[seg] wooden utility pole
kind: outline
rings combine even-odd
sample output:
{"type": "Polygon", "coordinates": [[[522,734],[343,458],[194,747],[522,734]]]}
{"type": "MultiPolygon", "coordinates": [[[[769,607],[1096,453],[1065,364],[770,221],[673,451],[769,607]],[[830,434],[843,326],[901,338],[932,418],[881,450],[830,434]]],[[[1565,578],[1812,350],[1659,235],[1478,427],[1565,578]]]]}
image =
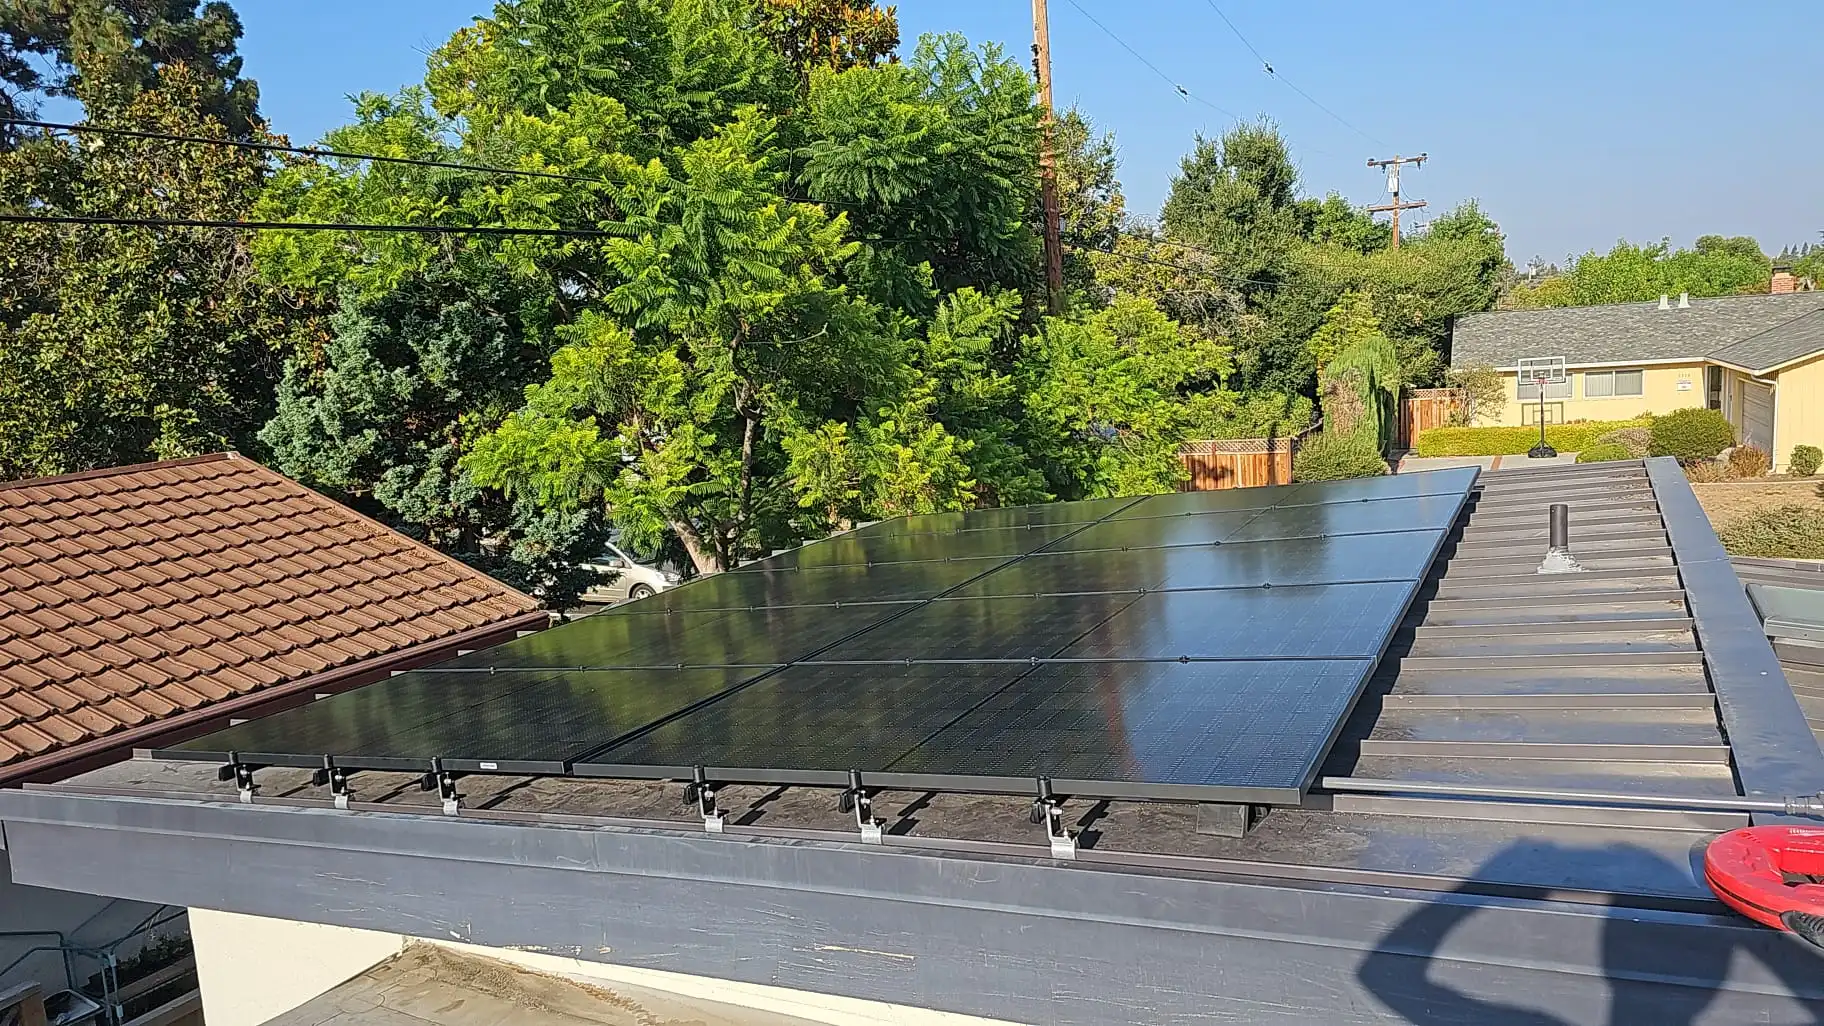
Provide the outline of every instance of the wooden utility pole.
{"type": "Polygon", "coordinates": [[[1402,210],[1421,208],[1427,206],[1426,201],[1402,202],[1400,198],[1400,165],[1409,163],[1419,167],[1428,158],[1428,154],[1422,153],[1415,157],[1402,157],[1397,155],[1390,159],[1368,159],[1367,167],[1387,167],[1388,189],[1392,196],[1392,203],[1370,206],[1366,209],[1371,212],[1391,211],[1392,225],[1392,248],[1398,250],[1400,242],[1400,214],[1402,210]]]}
{"type": "Polygon", "coordinates": [[[1064,298],[1063,261],[1060,224],[1061,216],[1054,150],[1055,132],[1049,39],[1047,0],[1033,0],[1034,40],[1033,48],[1035,76],[1038,84],[1041,119],[1040,163],[1044,225],[1044,252],[1049,310],[1054,315],[1062,315],[1064,298]]]}

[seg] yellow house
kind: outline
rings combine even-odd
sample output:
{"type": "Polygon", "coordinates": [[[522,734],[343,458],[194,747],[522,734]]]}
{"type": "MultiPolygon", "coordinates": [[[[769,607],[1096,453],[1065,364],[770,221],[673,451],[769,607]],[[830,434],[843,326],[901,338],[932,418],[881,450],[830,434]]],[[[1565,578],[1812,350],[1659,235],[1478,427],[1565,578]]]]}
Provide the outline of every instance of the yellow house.
{"type": "Polygon", "coordinates": [[[1478,411],[1478,423],[1512,425],[1598,420],[1624,420],[1644,412],[1662,414],[1691,406],[1721,410],[1735,427],[1739,440],[1770,452],[1776,471],[1785,467],[1796,444],[1824,447],[1824,291],[1701,299],[1663,297],[1657,302],[1471,314],[1457,319],[1452,331],[1452,366],[1459,368],[1490,366],[1504,374],[1507,401],[1500,409],[1478,411]],[[1567,380],[1547,384],[1542,402],[1536,384],[1518,380],[1518,363],[1526,358],[1563,358],[1567,380]]]}

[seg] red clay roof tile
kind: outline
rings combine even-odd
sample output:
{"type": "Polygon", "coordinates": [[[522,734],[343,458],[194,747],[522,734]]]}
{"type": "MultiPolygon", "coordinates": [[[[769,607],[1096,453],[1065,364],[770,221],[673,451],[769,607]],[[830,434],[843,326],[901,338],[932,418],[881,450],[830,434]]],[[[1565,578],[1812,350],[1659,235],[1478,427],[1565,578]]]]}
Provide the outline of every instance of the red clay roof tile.
{"type": "Polygon", "coordinates": [[[243,458],[224,455],[0,485],[0,767],[205,705],[517,617],[534,609],[534,601],[243,458]]]}

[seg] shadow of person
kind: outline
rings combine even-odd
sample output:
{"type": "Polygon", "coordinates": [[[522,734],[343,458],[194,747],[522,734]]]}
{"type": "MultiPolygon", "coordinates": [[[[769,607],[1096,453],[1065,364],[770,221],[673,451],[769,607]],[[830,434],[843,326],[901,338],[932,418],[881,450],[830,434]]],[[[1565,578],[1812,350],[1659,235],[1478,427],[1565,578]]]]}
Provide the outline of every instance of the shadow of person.
{"type": "MultiPolygon", "coordinates": [[[[1793,938],[1740,921],[1741,930],[1719,927],[1695,917],[1682,927],[1668,925],[1667,915],[1614,908],[1603,911],[1599,948],[1602,974],[1608,989],[1607,1026],[1690,1026],[1714,1003],[1739,951],[1759,962],[1787,990],[1789,997],[1766,996],[1766,1006],[1789,1010],[1802,1008],[1807,1018],[1795,1021],[1824,1024],[1824,954],[1793,938]]],[[[1451,932],[1485,908],[1466,884],[1413,912],[1389,931],[1359,965],[1356,975],[1368,990],[1408,1022],[1425,1026],[1595,1026],[1597,1020],[1570,1019],[1514,1001],[1525,993],[1559,1004],[1538,988],[1550,985],[1548,968],[1532,974],[1530,980],[1501,979],[1487,973],[1496,966],[1480,965],[1487,989],[1475,994],[1433,977],[1441,963],[1474,964],[1476,955],[1453,957],[1444,953],[1451,932]]],[[[1550,881],[1551,866],[1601,867],[1602,874],[1642,881],[1680,877],[1689,881],[1690,871],[1645,848],[1624,844],[1584,848],[1530,840],[1511,845],[1483,864],[1471,877],[1480,881],[1502,883],[1550,881]]],[[[1777,995],[1778,986],[1759,989],[1777,995]]]]}

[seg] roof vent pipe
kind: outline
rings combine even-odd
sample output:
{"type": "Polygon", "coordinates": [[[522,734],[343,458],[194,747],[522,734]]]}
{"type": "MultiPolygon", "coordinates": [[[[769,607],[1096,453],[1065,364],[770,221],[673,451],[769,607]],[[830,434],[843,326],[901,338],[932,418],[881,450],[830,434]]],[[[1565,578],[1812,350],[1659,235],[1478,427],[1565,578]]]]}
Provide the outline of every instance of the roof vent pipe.
{"type": "Polygon", "coordinates": [[[1690,301],[1688,292],[1681,292],[1678,303],[1678,309],[1690,309],[1690,301]]]}
{"type": "Polygon", "coordinates": [[[1539,574],[1555,574],[1583,572],[1585,568],[1571,555],[1569,547],[1568,514],[1568,504],[1554,503],[1549,506],[1548,537],[1548,550],[1544,559],[1535,572],[1539,574]]]}
{"type": "Polygon", "coordinates": [[[1670,298],[1668,294],[1662,294],[1659,300],[1658,309],[1663,310],[1667,310],[1671,309],[1670,302],[1670,298]]]}

